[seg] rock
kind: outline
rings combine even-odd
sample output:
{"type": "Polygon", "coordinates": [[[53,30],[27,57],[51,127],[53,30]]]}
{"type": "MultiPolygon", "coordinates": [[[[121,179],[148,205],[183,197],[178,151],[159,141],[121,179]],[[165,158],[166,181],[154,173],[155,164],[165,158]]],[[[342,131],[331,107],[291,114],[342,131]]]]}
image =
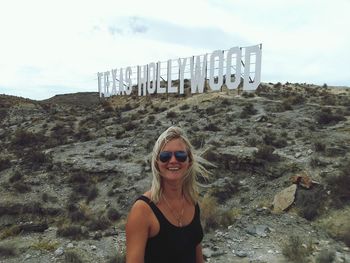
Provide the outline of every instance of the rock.
{"type": "Polygon", "coordinates": [[[267,232],[269,232],[269,228],[265,225],[257,225],[256,228],[256,234],[261,237],[267,237],[267,232]]]}
{"type": "Polygon", "coordinates": [[[206,247],[204,248],[203,249],[203,254],[205,258],[209,258],[212,257],[213,253],[215,252],[210,249],[211,248],[206,247]]]}
{"type": "Polygon", "coordinates": [[[64,248],[62,247],[60,247],[56,249],[54,253],[55,256],[58,257],[64,254],[64,248]]]}
{"type": "Polygon", "coordinates": [[[298,185],[294,184],[287,188],[286,188],[277,194],[275,195],[273,203],[273,212],[278,213],[279,213],[285,210],[294,202],[297,186],[298,185]]]}
{"type": "Polygon", "coordinates": [[[298,158],[302,156],[302,153],[299,152],[295,154],[295,158],[298,158]]]}
{"type": "Polygon", "coordinates": [[[73,248],[74,247],[73,243],[68,243],[67,248],[73,248]]]}
{"type": "Polygon", "coordinates": [[[235,254],[236,256],[241,257],[247,257],[248,253],[247,255],[247,252],[243,251],[236,251],[235,254]]]}

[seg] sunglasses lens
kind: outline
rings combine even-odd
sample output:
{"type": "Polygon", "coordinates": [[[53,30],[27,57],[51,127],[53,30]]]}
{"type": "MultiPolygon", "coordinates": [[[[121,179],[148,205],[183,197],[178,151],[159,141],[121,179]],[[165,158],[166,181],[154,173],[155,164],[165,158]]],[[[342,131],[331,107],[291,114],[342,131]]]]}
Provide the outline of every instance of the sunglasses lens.
{"type": "Polygon", "coordinates": [[[167,162],[171,159],[172,155],[172,152],[160,152],[159,159],[161,162],[167,162]]]}
{"type": "Polygon", "coordinates": [[[175,153],[175,157],[177,160],[177,161],[181,162],[185,162],[187,159],[187,152],[183,151],[176,151],[175,153]]]}
{"type": "MultiPolygon", "coordinates": [[[[186,151],[177,151],[175,152],[174,153],[175,157],[177,161],[181,162],[185,162],[186,161],[188,156],[186,151]]],[[[167,162],[172,158],[173,152],[169,152],[165,151],[164,152],[160,152],[159,156],[159,160],[162,162],[167,162]]]]}

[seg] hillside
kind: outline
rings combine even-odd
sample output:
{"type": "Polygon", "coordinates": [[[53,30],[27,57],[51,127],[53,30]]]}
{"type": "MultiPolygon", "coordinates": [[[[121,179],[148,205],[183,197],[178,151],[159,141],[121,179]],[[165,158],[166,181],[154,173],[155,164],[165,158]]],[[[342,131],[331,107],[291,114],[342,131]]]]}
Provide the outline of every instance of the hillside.
{"type": "Polygon", "coordinates": [[[124,226],[127,213],[134,200],[150,186],[151,172],[149,164],[151,150],[158,135],[171,125],[180,126],[185,130],[199,154],[216,166],[208,168],[212,173],[209,179],[202,181],[201,194],[202,222],[205,228],[204,251],[207,262],[309,262],[350,262],[350,256],[350,187],[350,89],[294,83],[263,84],[254,92],[244,92],[239,95],[233,91],[213,92],[189,96],[114,97],[100,101],[97,93],[83,93],[59,95],[44,101],[35,101],[0,94],[0,262],[122,262],[125,238],[124,226]],[[294,185],[296,193],[291,205],[279,212],[272,203],[276,194],[294,185]]]}

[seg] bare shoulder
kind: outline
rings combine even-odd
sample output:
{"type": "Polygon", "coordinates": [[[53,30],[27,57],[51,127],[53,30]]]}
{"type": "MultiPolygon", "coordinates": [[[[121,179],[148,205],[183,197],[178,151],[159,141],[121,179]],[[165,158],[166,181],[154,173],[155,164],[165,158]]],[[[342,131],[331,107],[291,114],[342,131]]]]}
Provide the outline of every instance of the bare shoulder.
{"type": "Polygon", "coordinates": [[[137,200],[132,206],[128,216],[128,222],[131,222],[135,221],[139,222],[139,219],[142,218],[144,223],[145,219],[149,218],[152,212],[151,208],[150,207],[145,201],[141,200],[137,200]]]}

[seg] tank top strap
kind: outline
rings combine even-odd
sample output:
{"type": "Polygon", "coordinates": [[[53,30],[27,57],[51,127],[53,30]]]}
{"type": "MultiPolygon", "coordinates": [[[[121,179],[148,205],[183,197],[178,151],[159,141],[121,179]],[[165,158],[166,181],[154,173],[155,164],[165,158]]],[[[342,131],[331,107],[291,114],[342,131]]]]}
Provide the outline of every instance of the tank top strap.
{"type": "Polygon", "coordinates": [[[150,207],[160,223],[161,222],[164,220],[164,217],[162,213],[158,207],[156,206],[154,202],[153,202],[147,197],[143,195],[142,195],[138,197],[135,202],[138,200],[141,200],[147,203],[150,207]]]}

